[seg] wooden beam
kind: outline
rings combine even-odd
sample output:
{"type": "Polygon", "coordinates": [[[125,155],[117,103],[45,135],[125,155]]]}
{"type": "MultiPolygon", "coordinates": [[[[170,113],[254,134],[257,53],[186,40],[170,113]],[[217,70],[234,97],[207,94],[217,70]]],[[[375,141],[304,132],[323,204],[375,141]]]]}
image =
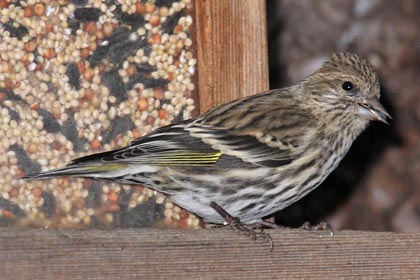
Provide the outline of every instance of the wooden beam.
{"type": "Polygon", "coordinates": [[[200,111],[204,112],[217,105],[242,97],[264,91],[269,89],[267,50],[265,0],[196,0],[195,5],[195,13],[197,48],[198,70],[198,86],[200,111]]]}
{"type": "Polygon", "coordinates": [[[324,232],[297,230],[269,230],[274,242],[274,251],[270,252],[268,243],[262,241],[252,242],[248,237],[240,235],[228,228],[218,228],[206,230],[170,230],[148,229],[98,230],[56,230],[0,228],[0,279],[154,279],[158,278],[165,279],[175,276],[179,279],[247,279],[251,278],[282,279],[417,279],[420,274],[420,233],[404,233],[343,231],[331,236],[324,232]]]}

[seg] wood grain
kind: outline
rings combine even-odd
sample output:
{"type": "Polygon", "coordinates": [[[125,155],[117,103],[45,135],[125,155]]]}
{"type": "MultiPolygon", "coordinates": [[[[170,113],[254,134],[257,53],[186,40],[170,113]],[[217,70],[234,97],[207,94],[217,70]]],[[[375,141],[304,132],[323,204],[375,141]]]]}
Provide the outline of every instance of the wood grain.
{"type": "Polygon", "coordinates": [[[198,86],[200,111],[204,112],[217,105],[242,97],[264,91],[269,88],[268,73],[265,0],[196,0],[195,5],[195,12],[198,67],[198,86]]]}
{"type": "Polygon", "coordinates": [[[148,229],[100,230],[51,230],[8,228],[0,228],[0,279],[167,279],[175,275],[178,279],[325,279],[416,279],[420,274],[420,233],[404,233],[343,231],[331,236],[324,232],[297,230],[270,230],[274,243],[274,250],[270,252],[268,243],[260,241],[252,242],[248,237],[239,235],[228,228],[217,228],[206,230],[170,230],[148,229]]]}

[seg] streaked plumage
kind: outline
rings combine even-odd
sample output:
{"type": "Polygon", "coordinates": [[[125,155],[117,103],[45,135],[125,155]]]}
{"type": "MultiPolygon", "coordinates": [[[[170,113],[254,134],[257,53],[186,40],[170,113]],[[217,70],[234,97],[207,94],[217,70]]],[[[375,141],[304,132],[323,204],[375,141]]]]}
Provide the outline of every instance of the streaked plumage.
{"type": "Polygon", "coordinates": [[[145,136],[135,140],[127,148],[91,155],[77,159],[63,168],[25,177],[31,179],[38,179],[59,176],[72,176],[108,179],[127,184],[141,184],[169,195],[176,204],[202,217],[208,222],[221,224],[225,220],[209,205],[213,200],[233,216],[237,217],[245,224],[257,222],[262,218],[284,208],[303,197],[319,185],[338,164],[350,147],[353,141],[364,129],[370,120],[384,121],[388,115],[379,102],[379,84],[377,76],[368,63],[355,54],[342,53],[334,55],[317,71],[302,82],[287,88],[273,90],[237,100],[217,107],[193,119],[160,128],[145,136]]]}

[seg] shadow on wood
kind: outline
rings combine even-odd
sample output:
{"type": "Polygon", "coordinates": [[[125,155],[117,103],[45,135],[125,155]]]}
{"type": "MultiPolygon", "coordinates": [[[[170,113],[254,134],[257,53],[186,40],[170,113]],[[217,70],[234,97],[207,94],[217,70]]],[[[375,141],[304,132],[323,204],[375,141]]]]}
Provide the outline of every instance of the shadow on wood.
{"type": "Polygon", "coordinates": [[[253,242],[227,228],[218,228],[206,230],[170,230],[148,229],[100,230],[45,230],[37,229],[1,228],[0,233],[0,279],[144,279],[167,278],[175,275],[181,279],[209,279],[280,278],[284,279],[305,278],[318,279],[322,278],[383,279],[414,279],[420,274],[420,233],[414,233],[364,232],[348,231],[339,232],[333,237],[324,232],[297,230],[275,230],[267,231],[273,236],[274,248],[271,253],[267,242],[253,242]]]}

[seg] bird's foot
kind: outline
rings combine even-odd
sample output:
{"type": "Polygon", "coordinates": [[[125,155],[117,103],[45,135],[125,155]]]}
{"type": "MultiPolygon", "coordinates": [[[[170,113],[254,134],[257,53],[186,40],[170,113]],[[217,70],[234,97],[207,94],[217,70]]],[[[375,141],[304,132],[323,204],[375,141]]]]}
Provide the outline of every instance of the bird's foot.
{"type": "Polygon", "coordinates": [[[253,229],[283,229],[287,228],[287,227],[280,225],[277,224],[272,222],[261,220],[252,224],[248,225],[247,226],[253,229]]]}
{"type": "Polygon", "coordinates": [[[212,201],[210,205],[220,216],[222,216],[225,221],[230,227],[236,231],[249,237],[254,241],[261,240],[269,242],[270,246],[270,252],[273,248],[273,242],[270,234],[263,232],[263,227],[260,226],[258,229],[262,230],[259,232],[255,231],[256,227],[253,227],[254,224],[250,225],[245,225],[241,223],[239,218],[235,217],[230,214],[218,204],[212,201]]]}
{"type": "MultiPolygon", "coordinates": [[[[294,228],[284,226],[271,222],[263,220],[259,221],[249,225],[246,226],[253,229],[292,229],[294,228]]],[[[308,222],[305,222],[302,226],[298,227],[301,229],[319,231],[323,230],[328,231],[330,231],[330,235],[332,236],[335,234],[334,230],[332,226],[326,222],[320,222],[320,223],[316,225],[312,225],[308,222]]]]}
{"type": "Polygon", "coordinates": [[[330,231],[330,235],[333,236],[335,233],[333,227],[328,223],[323,221],[316,225],[312,225],[308,222],[305,222],[300,228],[307,230],[312,230],[319,231],[321,230],[330,231]]]}

